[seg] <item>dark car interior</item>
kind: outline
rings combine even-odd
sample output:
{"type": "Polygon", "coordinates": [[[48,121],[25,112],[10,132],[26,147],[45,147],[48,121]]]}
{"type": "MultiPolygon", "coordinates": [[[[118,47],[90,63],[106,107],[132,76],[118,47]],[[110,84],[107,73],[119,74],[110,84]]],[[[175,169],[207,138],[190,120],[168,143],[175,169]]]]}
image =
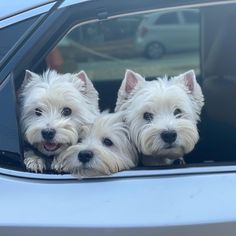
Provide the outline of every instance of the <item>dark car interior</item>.
{"type": "Polygon", "coordinates": [[[217,7],[210,7],[203,10],[204,17],[203,32],[203,61],[202,66],[203,70],[202,87],[205,97],[206,102],[201,124],[200,129],[201,132],[200,153],[199,157],[203,155],[203,161],[208,160],[216,162],[220,162],[235,161],[235,154],[234,149],[236,142],[236,106],[235,102],[236,82],[236,71],[234,63],[236,59],[236,46],[235,42],[236,38],[236,33],[234,25],[233,25],[236,19],[235,9],[235,5],[231,6],[217,7]]]}
{"type": "MultiPolygon", "coordinates": [[[[194,150],[189,154],[185,156],[187,166],[212,165],[233,164],[236,160],[235,152],[236,142],[236,104],[235,100],[236,96],[236,31],[235,25],[236,19],[236,4],[226,4],[226,5],[203,7],[199,9],[200,18],[199,39],[199,51],[200,69],[197,75],[197,79],[201,86],[205,97],[205,104],[201,116],[201,121],[198,126],[200,134],[200,139],[194,150]]],[[[102,59],[95,57],[88,58],[81,62],[79,59],[72,55],[64,56],[63,48],[57,39],[57,43],[52,44],[37,63],[26,68],[41,74],[48,66],[61,72],[75,72],[74,64],[68,65],[68,58],[71,60],[82,69],[85,64],[93,63],[102,59]],[[59,44],[59,55],[54,50],[59,44]],[[52,55],[52,48],[54,51],[52,55]]],[[[113,111],[115,104],[118,90],[123,78],[120,74],[116,77],[102,79],[100,76],[98,80],[91,78],[100,95],[100,106],[101,110],[109,109],[113,111]]],[[[68,30],[78,23],[75,19],[68,23],[66,28],[60,31],[60,39],[63,40],[62,37],[68,30]]],[[[146,79],[150,80],[157,76],[164,75],[153,72],[146,75],[146,79]]],[[[144,63],[160,63],[162,59],[147,60],[152,60],[144,63]]],[[[20,71],[19,78],[24,78],[24,71],[20,71]]],[[[16,90],[20,87],[20,82],[16,82],[16,90]]],[[[178,166],[168,166],[167,168],[178,168],[178,166]]],[[[134,65],[132,64],[126,64],[127,68],[134,65]]],[[[124,57],[118,60],[126,62],[124,57]]],[[[54,37],[59,37],[59,30],[54,37]]],[[[193,69],[186,66],[186,70],[193,69]]],[[[139,25],[138,18],[136,28],[139,25]]],[[[122,33],[122,29],[116,34],[122,33]]],[[[92,71],[94,68],[87,67],[92,71]]],[[[181,57],[180,51],[177,55],[181,57]]],[[[8,163],[4,165],[8,165],[15,166],[8,163]]],[[[131,53],[128,59],[132,58],[131,53]]],[[[116,27],[120,26],[116,22],[116,27]]],[[[102,50],[98,52],[102,55],[102,50]]],[[[52,37],[49,42],[53,41],[52,37]]]]}

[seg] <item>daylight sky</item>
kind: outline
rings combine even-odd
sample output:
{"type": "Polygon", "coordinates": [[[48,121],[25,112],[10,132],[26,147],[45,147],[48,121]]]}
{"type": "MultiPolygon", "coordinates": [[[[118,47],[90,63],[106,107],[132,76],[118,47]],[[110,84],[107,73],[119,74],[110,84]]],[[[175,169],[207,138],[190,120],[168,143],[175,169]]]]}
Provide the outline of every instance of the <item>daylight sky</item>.
{"type": "Polygon", "coordinates": [[[35,0],[31,1],[27,0],[12,0],[10,1],[0,1],[0,18],[4,17],[15,12],[21,11],[28,8],[32,7],[32,6],[47,2],[51,2],[48,0],[49,1],[43,0],[35,0]]]}

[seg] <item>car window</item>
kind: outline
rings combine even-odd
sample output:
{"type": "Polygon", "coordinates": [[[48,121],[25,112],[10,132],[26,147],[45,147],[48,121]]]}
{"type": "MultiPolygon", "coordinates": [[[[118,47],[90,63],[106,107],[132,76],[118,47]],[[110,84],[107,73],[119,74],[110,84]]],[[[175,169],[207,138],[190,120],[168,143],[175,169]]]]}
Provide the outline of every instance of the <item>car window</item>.
{"type": "Polygon", "coordinates": [[[197,11],[183,11],[183,15],[184,19],[187,24],[192,24],[190,23],[198,24],[199,22],[199,12],[197,11]]]}
{"type": "Polygon", "coordinates": [[[157,18],[157,14],[142,14],[123,17],[80,25],[73,28],[58,44],[49,54],[47,58],[47,63],[49,67],[56,69],[61,72],[75,72],[83,69],[87,72],[91,79],[97,81],[104,81],[121,80],[127,68],[135,70],[147,77],[154,77],[166,74],[170,75],[174,75],[184,71],[186,67],[194,69],[199,73],[199,27],[182,28],[178,27],[177,12],[173,13],[165,13],[158,18],[162,21],[169,19],[168,22],[176,23],[174,29],[166,27],[158,28],[158,25],[153,25],[153,18],[157,18]]]}
{"type": "Polygon", "coordinates": [[[196,147],[187,157],[188,163],[212,163],[226,161],[235,161],[234,151],[236,130],[235,96],[235,81],[236,76],[235,67],[231,61],[235,61],[236,51],[235,43],[236,35],[234,24],[236,19],[235,11],[236,5],[225,5],[222,12],[222,6],[207,7],[172,11],[160,11],[153,13],[136,14],[116,17],[104,20],[92,20],[78,24],[77,20],[60,35],[61,40],[57,42],[58,38],[52,38],[50,42],[54,40],[55,44],[48,49],[49,53],[43,59],[47,66],[62,73],[73,73],[84,70],[91,79],[99,93],[101,110],[114,108],[117,97],[117,93],[126,70],[131,69],[141,74],[149,80],[161,76],[167,76],[177,75],[193,68],[197,75],[197,79],[202,88],[205,98],[205,104],[199,125],[200,139],[196,147]],[[154,22],[161,16],[173,13],[190,23],[186,24],[178,24],[177,18],[174,25],[155,25],[154,22]]]}
{"type": "Polygon", "coordinates": [[[167,13],[160,15],[156,21],[155,20],[155,25],[163,25],[174,24],[178,24],[178,18],[177,13],[173,12],[171,13],[167,13]]]}

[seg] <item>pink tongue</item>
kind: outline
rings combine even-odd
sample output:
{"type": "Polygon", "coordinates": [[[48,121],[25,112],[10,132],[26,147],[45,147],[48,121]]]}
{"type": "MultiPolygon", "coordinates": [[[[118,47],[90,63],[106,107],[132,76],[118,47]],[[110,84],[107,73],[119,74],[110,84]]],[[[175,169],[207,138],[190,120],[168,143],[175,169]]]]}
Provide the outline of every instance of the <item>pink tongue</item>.
{"type": "Polygon", "coordinates": [[[53,143],[45,143],[44,145],[46,149],[51,150],[55,150],[57,148],[57,144],[53,143]]]}

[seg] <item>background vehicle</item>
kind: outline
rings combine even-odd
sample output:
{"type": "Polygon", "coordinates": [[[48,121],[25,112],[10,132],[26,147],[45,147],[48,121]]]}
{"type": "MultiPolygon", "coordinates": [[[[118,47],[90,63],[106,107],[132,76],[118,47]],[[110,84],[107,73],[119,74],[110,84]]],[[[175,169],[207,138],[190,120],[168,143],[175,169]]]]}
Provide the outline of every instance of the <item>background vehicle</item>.
{"type": "Polygon", "coordinates": [[[134,16],[132,17],[127,17],[117,18],[111,21],[103,21],[96,24],[86,24],[73,31],[66,39],[61,42],[60,47],[64,49],[65,51],[70,50],[70,52],[75,54],[74,56],[80,61],[87,60],[91,60],[92,56],[94,60],[100,57],[104,56],[104,59],[107,59],[106,54],[110,53],[109,57],[115,57],[124,58],[136,56],[135,48],[133,42],[135,33],[140,22],[142,16],[134,16]],[[69,42],[65,43],[67,39],[69,42]]]}
{"type": "Polygon", "coordinates": [[[198,36],[199,32],[199,14],[198,10],[186,10],[182,11],[166,12],[161,12],[150,14],[144,15],[144,17],[138,28],[136,39],[136,47],[137,51],[143,53],[147,57],[152,59],[156,59],[160,57],[165,53],[177,52],[184,51],[198,50],[199,46],[198,36]]]}
{"type": "MultiPolygon", "coordinates": [[[[0,202],[0,235],[16,235],[20,236],[35,235],[137,235],[220,235],[235,236],[236,228],[236,206],[234,202],[236,195],[235,187],[236,181],[235,153],[236,133],[236,68],[234,63],[236,59],[236,1],[167,1],[145,0],[127,1],[96,0],[86,1],[67,0],[45,2],[16,12],[2,19],[0,23],[0,148],[0,202]],[[69,175],[58,175],[54,173],[38,174],[26,172],[22,164],[23,150],[23,140],[19,131],[17,93],[24,78],[25,68],[40,73],[48,66],[62,72],[75,72],[83,68],[93,81],[101,96],[100,107],[104,109],[114,107],[117,93],[126,68],[134,70],[144,75],[149,81],[157,76],[178,74],[189,69],[195,69],[198,81],[202,87],[206,100],[199,127],[200,141],[194,151],[186,156],[187,166],[177,166],[145,168],[141,166],[133,170],[121,172],[107,177],[78,180],[69,175]],[[72,34],[77,34],[82,27],[97,29],[99,23],[122,28],[114,30],[121,33],[124,26],[117,22],[133,20],[136,15],[139,20],[145,15],[166,11],[177,12],[191,9],[198,10],[199,16],[198,28],[201,33],[194,36],[200,50],[189,52],[182,50],[164,55],[158,60],[150,60],[135,54],[128,56],[135,47],[135,41],[125,48],[117,43],[117,49],[120,49],[120,56],[113,51],[118,36],[111,39],[112,47],[105,41],[101,43],[105,49],[100,52],[96,42],[84,45],[83,50],[87,52],[86,57],[77,52],[72,34]]],[[[135,24],[135,28],[128,32],[137,32],[139,26],[135,24]]],[[[127,38],[119,33],[119,41],[127,38]]],[[[185,37],[186,43],[190,40],[185,37]]]]}

